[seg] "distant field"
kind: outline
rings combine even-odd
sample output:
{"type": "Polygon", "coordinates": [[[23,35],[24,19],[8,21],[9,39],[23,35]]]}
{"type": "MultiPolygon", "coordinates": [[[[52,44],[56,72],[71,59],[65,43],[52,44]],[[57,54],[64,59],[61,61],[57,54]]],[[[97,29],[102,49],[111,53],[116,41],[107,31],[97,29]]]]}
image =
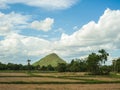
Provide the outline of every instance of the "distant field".
{"type": "Polygon", "coordinates": [[[113,74],[112,74],[108,76],[94,76],[86,75],[86,73],[78,73],[68,72],[64,73],[50,72],[46,73],[48,72],[0,72],[0,90],[57,90],[55,89],[60,90],[120,90],[120,74],[115,75],[113,74]]]}

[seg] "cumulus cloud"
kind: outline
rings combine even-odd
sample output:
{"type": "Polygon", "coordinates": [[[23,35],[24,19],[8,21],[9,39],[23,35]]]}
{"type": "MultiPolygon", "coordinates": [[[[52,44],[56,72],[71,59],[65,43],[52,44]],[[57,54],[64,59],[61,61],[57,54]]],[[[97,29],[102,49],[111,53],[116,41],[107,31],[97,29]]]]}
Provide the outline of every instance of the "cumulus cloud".
{"type": "MultiPolygon", "coordinates": [[[[119,18],[120,12],[119,10],[114,10],[116,11],[108,9],[106,10],[105,10],[104,14],[100,17],[99,21],[96,23],[93,21],[92,21],[85,25],[78,31],[73,34],[74,35],[69,36],[69,38],[75,38],[74,42],[75,40],[79,41],[82,41],[83,39],[84,43],[80,44],[82,43],[78,43],[81,45],[83,44],[85,47],[86,45],[84,44],[88,43],[90,43],[87,45],[100,45],[108,43],[112,43],[110,44],[114,43],[110,41],[113,40],[115,40],[119,38],[120,33],[119,32],[120,28],[119,24],[120,20],[119,18]]],[[[71,44],[75,44],[73,43],[75,42],[71,43],[71,44]]]]}
{"type": "MultiPolygon", "coordinates": [[[[49,41],[41,38],[29,36],[24,36],[17,33],[7,34],[4,38],[4,39],[0,41],[0,60],[16,59],[14,58],[11,56],[16,56],[18,61],[20,58],[21,57],[40,57],[41,55],[45,55],[54,52],[65,58],[72,58],[77,57],[84,56],[90,53],[99,49],[113,50],[120,49],[120,43],[119,45],[120,37],[120,27],[119,22],[120,24],[120,17],[119,19],[120,14],[120,10],[114,10],[106,9],[103,15],[99,18],[98,22],[91,21],[87,24],[82,26],[81,29],[75,32],[71,35],[66,35],[68,34],[63,33],[60,39],[60,40],[53,41],[49,41]]],[[[2,16],[4,16],[4,14],[0,14],[0,18],[2,16]]],[[[40,22],[41,21],[37,22],[40,23],[40,22]]]]}
{"type": "MultiPolygon", "coordinates": [[[[19,60],[20,62],[20,58],[21,58],[25,59],[27,56],[30,57],[36,57],[38,54],[38,56],[42,54],[44,54],[49,51],[48,48],[49,46],[50,48],[49,41],[39,38],[30,36],[28,36],[20,35],[18,31],[24,29],[29,29],[27,28],[31,29],[31,23],[35,22],[34,21],[30,22],[29,20],[31,19],[29,15],[24,15],[13,12],[6,14],[5,14],[1,12],[0,13],[0,36],[4,37],[2,38],[4,39],[0,39],[0,60],[2,60],[2,62],[6,61],[10,62],[9,61],[19,60]]],[[[39,23],[40,25],[42,26],[37,28],[41,28],[41,30],[49,30],[51,29],[51,25],[54,21],[54,19],[48,18],[44,19],[46,20],[40,21],[39,21],[38,25],[39,23]]],[[[34,28],[36,27],[33,28],[35,29],[38,27],[34,28]]]]}
{"type": "Polygon", "coordinates": [[[8,7],[8,3],[9,4],[21,3],[29,6],[38,7],[50,10],[57,10],[64,9],[68,8],[72,6],[76,3],[77,3],[78,0],[33,0],[35,1],[31,0],[1,0],[0,3],[0,8],[4,8],[8,7]]]}
{"type": "Polygon", "coordinates": [[[50,18],[46,18],[45,20],[39,21],[33,21],[31,24],[31,28],[38,30],[48,31],[51,30],[52,27],[54,22],[54,19],[50,18]]]}
{"type": "Polygon", "coordinates": [[[38,21],[34,20],[36,21],[33,20],[31,23],[30,21],[31,19],[32,21],[31,16],[27,15],[23,15],[18,13],[12,12],[7,14],[3,14],[5,13],[0,12],[0,36],[4,36],[8,34],[18,32],[23,29],[31,29],[38,30],[47,31],[51,30],[54,23],[54,19],[50,18],[46,18],[45,20],[38,21]]]}
{"type": "Polygon", "coordinates": [[[120,17],[119,19],[120,14],[120,10],[114,10],[106,9],[104,13],[100,18],[97,23],[93,21],[91,21],[87,24],[85,25],[79,30],[75,32],[71,35],[68,35],[63,33],[60,40],[55,42],[56,50],[57,53],[58,51],[59,53],[60,49],[64,56],[66,54],[64,53],[69,53],[68,56],[71,54],[74,55],[72,54],[76,55],[78,53],[89,53],[89,51],[93,51],[104,48],[102,49],[110,50],[119,49],[120,47],[119,43],[120,39],[120,27],[119,22],[120,24],[120,17]]]}
{"type": "Polygon", "coordinates": [[[27,25],[27,21],[29,17],[27,16],[22,15],[14,12],[8,13],[10,14],[5,14],[1,12],[0,13],[0,35],[2,35],[3,36],[13,32],[15,32],[15,30],[17,30],[21,28],[22,27],[27,25]]]}
{"type": "Polygon", "coordinates": [[[17,63],[19,62],[20,63],[21,61],[21,57],[25,63],[25,59],[27,59],[30,57],[38,57],[38,56],[40,57],[41,55],[46,53],[49,52],[48,48],[50,48],[50,42],[46,40],[39,38],[30,36],[26,36],[20,35],[16,33],[13,33],[8,35],[3,39],[5,40],[1,40],[0,43],[0,60],[2,60],[2,62],[6,62],[7,60],[7,62],[14,61],[17,63]],[[28,58],[26,58],[27,56],[28,58]]]}

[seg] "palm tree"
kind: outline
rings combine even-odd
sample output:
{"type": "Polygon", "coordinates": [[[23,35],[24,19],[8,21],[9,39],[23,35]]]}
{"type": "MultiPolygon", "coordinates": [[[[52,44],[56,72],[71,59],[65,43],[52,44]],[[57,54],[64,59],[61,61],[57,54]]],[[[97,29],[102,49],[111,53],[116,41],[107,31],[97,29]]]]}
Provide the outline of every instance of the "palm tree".
{"type": "Polygon", "coordinates": [[[30,61],[32,61],[28,59],[27,61],[28,63],[28,69],[30,72],[30,61]]]}
{"type": "Polygon", "coordinates": [[[28,62],[28,66],[30,66],[30,61],[32,61],[28,59],[27,62],[28,62]]]}

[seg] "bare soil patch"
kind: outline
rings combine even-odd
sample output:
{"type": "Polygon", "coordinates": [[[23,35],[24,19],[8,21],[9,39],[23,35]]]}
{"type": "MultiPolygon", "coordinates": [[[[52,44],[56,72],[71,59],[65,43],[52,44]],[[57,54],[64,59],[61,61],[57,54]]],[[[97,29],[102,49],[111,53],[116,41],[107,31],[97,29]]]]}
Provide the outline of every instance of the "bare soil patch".
{"type": "Polygon", "coordinates": [[[120,84],[68,84],[62,85],[64,84],[60,85],[62,84],[54,84],[56,85],[52,84],[44,84],[40,85],[36,84],[1,84],[0,86],[0,90],[120,90],[120,84]]]}
{"type": "Polygon", "coordinates": [[[26,73],[0,73],[0,76],[28,76],[28,74],[26,73]]]}
{"type": "Polygon", "coordinates": [[[2,77],[1,79],[0,77],[0,82],[15,82],[19,81],[24,82],[77,82],[81,80],[73,80],[67,79],[57,78],[53,78],[49,77],[51,78],[47,77],[2,77]]]}
{"type": "Polygon", "coordinates": [[[61,76],[84,76],[85,74],[85,72],[63,72],[59,73],[33,73],[34,75],[47,76],[56,76],[54,77],[61,76]]]}

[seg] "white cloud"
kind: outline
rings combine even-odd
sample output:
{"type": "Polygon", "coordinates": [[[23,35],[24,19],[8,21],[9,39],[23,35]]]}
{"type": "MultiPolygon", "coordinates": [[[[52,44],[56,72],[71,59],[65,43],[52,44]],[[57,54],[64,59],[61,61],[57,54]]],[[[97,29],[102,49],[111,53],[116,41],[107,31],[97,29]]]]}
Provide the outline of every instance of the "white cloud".
{"type": "Polygon", "coordinates": [[[3,36],[13,32],[17,32],[15,31],[18,30],[22,27],[27,25],[27,21],[29,17],[27,16],[23,16],[25,15],[18,14],[14,12],[8,13],[10,14],[5,14],[1,12],[0,13],[0,35],[2,35],[3,36]]]}
{"type": "Polygon", "coordinates": [[[1,12],[0,13],[0,36],[4,36],[10,33],[13,33],[18,32],[23,29],[29,29],[33,28],[31,29],[46,31],[51,30],[52,27],[54,23],[54,19],[50,18],[46,18],[45,20],[38,21],[34,21],[30,22],[30,20],[32,20],[30,15],[24,15],[17,13],[13,12],[6,14],[5,14],[1,12]]]}
{"type": "Polygon", "coordinates": [[[0,43],[0,61],[4,62],[8,61],[6,62],[14,61],[16,63],[21,63],[21,58],[22,58],[24,62],[29,58],[32,57],[39,57],[44,54],[48,53],[50,48],[50,42],[46,40],[40,38],[29,36],[29,37],[17,34],[18,33],[13,33],[8,35],[3,39],[5,40],[1,40],[0,43]]]}
{"type": "MultiPolygon", "coordinates": [[[[79,30],[75,32],[71,35],[63,34],[62,35],[60,40],[53,41],[49,41],[41,38],[36,37],[19,35],[20,34],[14,33],[10,33],[5,36],[4,38],[5,39],[0,41],[0,60],[7,60],[9,59],[14,60],[17,58],[17,60],[20,60],[21,57],[39,57],[42,55],[46,55],[46,54],[54,52],[59,54],[60,56],[71,59],[69,58],[84,56],[92,52],[102,48],[108,50],[120,49],[120,43],[119,45],[120,37],[120,27],[119,22],[120,24],[120,17],[119,19],[120,14],[120,10],[114,10],[106,9],[104,13],[99,19],[98,22],[91,21],[87,24],[85,25],[79,30]],[[13,57],[14,56],[15,56],[17,57],[13,57]]],[[[0,14],[0,17],[6,16],[4,14],[0,14]]],[[[7,20],[10,21],[12,20],[7,20]]],[[[17,21],[16,22],[19,24],[17,21]]],[[[20,21],[22,21],[21,19],[20,21]]]]}
{"type": "Polygon", "coordinates": [[[8,7],[8,3],[9,4],[21,3],[29,6],[38,7],[50,10],[55,10],[64,9],[68,8],[72,6],[76,3],[77,3],[78,0],[1,0],[0,3],[0,8],[4,8],[8,7]]]}
{"type": "Polygon", "coordinates": [[[93,21],[91,21],[87,24],[85,25],[79,30],[75,32],[71,35],[68,35],[63,33],[61,37],[61,40],[57,41],[56,41],[54,46],[56,46],[55,49],[56,47],[56,52],[62,52],[63,55],[75,55],[79,53],[81,56],[81,53],[85,53],[84,54],[91,52],[89,51],[95,51],[99,49],[100,49],[104,48],[102,49],[110,50],[119,49],[120,47],[119,43],[120,39],[120,27],[119,22],[120,24],[120,17],[119,19],[120,14],[120,10],[114,10],[107,9],[104,13],[100,18],[97,23],[93,21]]]}
{"type": "Polygon", "coordinates": [[[0,42],[0,46],[1,48],[0,49],[3,51],[0,53],[6,52],[4,53],[15,54],[19,54],[17,53],[22,54],[24,54],[30,56],[34,56],[35,54],[35,56],[46,53],[47,52],[49,51],[46,49],[50,47],[50,42],[46,40],[39,38],[30,36],[26,36],[20,35],[16,33],[12,33],[12,34],[7,35],[4,40],[1,40],[0,42]]]}
{"type": "Polygon", "coordinates": [[[120,20],[119,18],[120,14],[120,10],[115,11],[113,10],[107,9],[105,12],[100,18],[98,22],[99,23],[94,23],[96,22],[92,21],[85,25],[78,31],[77,31],[71,35],[70,36],[66,35],[63,34],[61,38],[61,41],[65,42],[69,41],[69,45],[73,45],[74,47],[74,45],[85,46],[90,46],[107,44],[111,43],[109,44],[113,44],[114,43],[110,41],[113,40],[111,41],[116,40],[118,40],[120,33],[120,25],[119,27],[120,20]]]}
{"type": "Polygon", "coordinates": [[[8,0],[1,0],[0,3],[0,7],[1,9],[5,9],[9,7],[6,5],[7,1],[8,0]]]}
{"type": "MultiPolygon", "coordinates": [[[[31,22],[29,22],[30,20],[30,16],[26,15],[24,15],[13,12],[6,14],[5,14],[1,12],[0,13],[0,36],[3,36],[3,39],[0,40],[0,61],[1,59],[4,63],[4,61],[9,61],[7,62],[17,60],[21,61],[20,60],[20,58],[25,59],[27,57],[35,57],[40,55],[43,54],[47,53],[49,51],[48,49],[50,46],[49,41],[39,38],[30,36],[26,36],[18,34],[18,30],[29,28],[30,28],[31,22]]],[[[54,20],[50,18],[47,18],[43,21],[41,21],[41,25],[43,25],[41,29],[46,30],[51,29],[51,26],[50,26],[53,22],[54,20]],[[45,28],[44,26],[45,24],[45,28]]]]}
{"type": "Polygon", "coordinates": [[[38,30],[48,31],[51,30],[52,27],[54,22],[54,19],[50,18],[46,18],[45,20],[41,21],[33,21],[31,24],[31,28],[38,30]]]}

